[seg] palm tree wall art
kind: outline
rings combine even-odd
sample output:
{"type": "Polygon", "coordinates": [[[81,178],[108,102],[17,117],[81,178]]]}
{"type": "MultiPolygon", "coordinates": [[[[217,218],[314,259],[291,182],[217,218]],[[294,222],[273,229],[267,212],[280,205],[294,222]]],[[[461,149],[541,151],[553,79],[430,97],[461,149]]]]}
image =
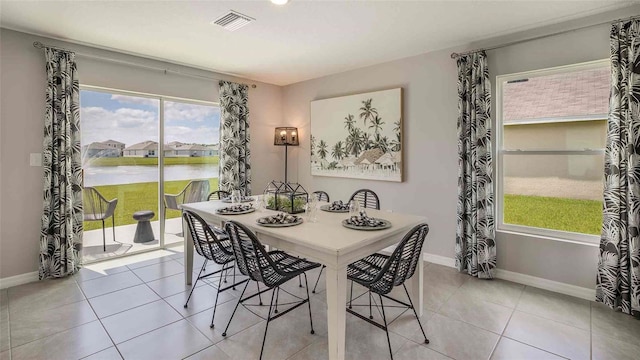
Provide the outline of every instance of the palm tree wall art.
{"type": "Polygon", "coordinates": [[[311,125],[310,146],[311,174],[315,176],[325,176],[392,181],[401,182],[402,176],[402,88],[392,89],[347,96],[311,101],[311,125]]]}

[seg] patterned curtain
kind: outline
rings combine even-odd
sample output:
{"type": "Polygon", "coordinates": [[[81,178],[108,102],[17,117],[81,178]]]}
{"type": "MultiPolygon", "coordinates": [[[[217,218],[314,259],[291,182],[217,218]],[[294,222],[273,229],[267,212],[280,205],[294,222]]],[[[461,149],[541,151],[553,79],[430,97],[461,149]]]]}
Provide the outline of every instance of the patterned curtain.
{"type": "Polygon", "coordinates": [[[597,279],[596,300],[623,312],[640,318],[640,19],[612,24],[610,36],[612,82],[611,86],[607,141],[605,153],[605,178],[603,212],[603,221],[597,279]]]}
{"type": "Polygon", "coordinates": [[[251,195],[251,182],[249,121],[248,94],[248,86],[226,81],[219,81],[221,118],[219,170],[219,189],[229,192],[233,190],[239,190],[245,195],[251,195]]]}
{"type": "Polygon", "coordinates": [[[493,278],[492,270],[496,267],[496,256],[494,218],[493,211],[492,149],[491,144],[492,137],[490,112],[491,102],[491,88],[487,63],[486,53],[482,51],[459,57],[457,61],[458,71],[458,120],[457,124],[458,140],[458,189],[456,247],[456,266],[460,272],[465,270],[471,275],[480,278],[493,278]]]}
{"type": "Polygon", "coordinates": [[[44,195],[40,245],[39,279],[63,277],[73,273],[79,269],[81,260],[80,251],[82,247],[83,223],[83,214],[81,184],[82,178],[79,111],[79,86],[74,53],[47,48],[45,53],[47,80],[43,151],[44,183],[44,195]]]}

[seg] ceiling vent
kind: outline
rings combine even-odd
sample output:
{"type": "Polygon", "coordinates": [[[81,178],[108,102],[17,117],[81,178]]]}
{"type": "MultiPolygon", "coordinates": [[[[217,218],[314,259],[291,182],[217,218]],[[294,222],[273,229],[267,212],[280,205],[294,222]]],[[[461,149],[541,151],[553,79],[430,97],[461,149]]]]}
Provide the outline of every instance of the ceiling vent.
{"type": "Polygon", "coordinates": [[[255,20],[249,16],[230,10],[229,12],[221,16],[212,22],[214,24],[219,25],[226,29],[230,31],[234,31],[246,25],[255,20]]]}

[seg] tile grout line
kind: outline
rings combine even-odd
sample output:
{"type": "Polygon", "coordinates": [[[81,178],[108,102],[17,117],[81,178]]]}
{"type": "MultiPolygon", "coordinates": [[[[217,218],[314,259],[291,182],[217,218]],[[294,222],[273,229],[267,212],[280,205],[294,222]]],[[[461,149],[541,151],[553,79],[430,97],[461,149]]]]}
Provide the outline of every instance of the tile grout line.
{"type": "MultiPolygon", "coordinates": [[[[94,313],[104,332],[106,333],[110,340],[113,346],[116,350],[121,358],[124,359],[124,358],[120,352],[113,339],[102,322],[100,318],[97,314],[93,306],[88,299],[82,288],[79,284],[77,284],[85,298],[90,307],[94,313]]],[[[103,351],[106,349],[103,349],[95,353],[89,355],[86,357],[96,354],[101,351],[103,351]]]]}
{"type": "Polygon", "coordinates": [[[488,359],[491,359],[501,340],[504,336],[504,334],[512,318],[523,295],[526,288],[524,285],[518,297],[518,299],[515,303],[514,307],[512,310],[508,320],[501,332],[497,342],[496,343],[490,353],[488,359]]]}
{"type": "MultiPolygon", "coordinates": [[[[519,340],[510,338],[511,337],[504,336],[504,332],[505,332],[512,318],[516,311],[520,311],[516,308],[524,294],[524,292],[528,286],[525,285],[520,296],[517,301],[509,320],[505,326],[501,335],[500,339],[505,338],[536,349],[562,358],[567,359],[565,356],[561,355],[539,347],[523,342],[519,340]]],[[[549,319],[544,318],[537,315],[521,311],[526,314],[530,315],[544,319],[549,320],[549,319]]],[[[495,348],[492,352],[492,356],[495,350],[495,348]]],[[[564,324],[559,322],[557,323],[564,324]]],[[[497,344],[496,347],[497,349],[497,344]]]]}

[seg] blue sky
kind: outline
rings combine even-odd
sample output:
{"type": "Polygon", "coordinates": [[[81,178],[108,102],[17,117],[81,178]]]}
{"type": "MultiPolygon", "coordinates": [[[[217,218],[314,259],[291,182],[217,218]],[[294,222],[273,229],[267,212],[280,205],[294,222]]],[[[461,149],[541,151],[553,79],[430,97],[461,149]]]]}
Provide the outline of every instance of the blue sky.
{"type": "MultiPolygon", "coordinates": [[[[136,143],[148,140],[158,141],[159,113],[159,100],[148,98],[131,96],[86,90],[82,90],[80,95],[82,141],[83,145],[98,141],[102,141],[110,139],[122,142],[129,146],[136,143]]],[[[219,142],[219,123],[220,113],[218,107],[177,102],[165,100],[165,142],[177,141],[188,143],[214,144],[219,142]]]]}

